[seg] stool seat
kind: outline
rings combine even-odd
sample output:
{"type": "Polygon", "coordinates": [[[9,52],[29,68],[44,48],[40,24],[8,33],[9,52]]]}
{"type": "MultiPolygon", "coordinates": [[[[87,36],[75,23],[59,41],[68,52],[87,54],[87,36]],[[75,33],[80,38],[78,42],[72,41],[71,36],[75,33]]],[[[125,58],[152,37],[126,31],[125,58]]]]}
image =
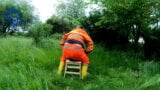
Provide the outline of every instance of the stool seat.
{"type": "Polygon", "coordinates": [[[75,61],[68,59],[67,58],[65,65],[64,77],[67,75],[65,74],[75,75],[79,75],[81,78],[81,65],[82,67],[81,63],[82,65],[81,61],[75,61]]]}

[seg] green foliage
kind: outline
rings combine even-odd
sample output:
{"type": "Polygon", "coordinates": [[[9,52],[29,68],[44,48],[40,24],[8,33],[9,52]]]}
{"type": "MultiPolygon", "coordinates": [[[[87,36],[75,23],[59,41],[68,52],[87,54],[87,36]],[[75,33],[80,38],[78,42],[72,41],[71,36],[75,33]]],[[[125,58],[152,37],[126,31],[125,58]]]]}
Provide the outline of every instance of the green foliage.
{"type": "Polygon", "coordinates": [[[58,39],[56,40],[61,40],[61,39],[63,35],[62,33],[56,33],[52,35],[51,38],[58,39]]]}
{"type": "MultiPolygon", "coordinates": [[[[0,15],[0,23],[2,23],[2,17],[3,19],[5,12],[4,14],[5,9],[5,5],[3,3],[0,3],[0,8],[1,6],[0,10],[1,14],[0,15]]],[[[2,0],[0,0],[0,2],[2,2],[2,0]]]]}
{"type": "Polygon", "coordinates": [[[66,89],[73,90],[77,89],[80,90],[95,90],[99,89],[104,90],[158,90],[160,89],[159,85],[160,85],[159,75],[160,71],[159,70],[160,64],[156,62],[144,62],[138,58],[133,58],[129,55],[133,53],[127,52],[109,51],[102,47],[103,46],[95,43],[95,50],[89,54],[90,61],[90,65],[89,65],[87,77],[83,80],[79,79],[79,77],[73,76],[68,76],[65,78],[56,74],[59,62],[60,57],[62,52],[59,44],[59,40],[51,39],[44,39],[43,43],[43,48],[32,46],[32,38],[16,37],[8,37],[0,39],[0,78],[1,76],[0,83],[0,90],[7,90],[9,89],[14,90],[21,90],[23,89],[28,90],[32,89],[45,90],[62,90],[66,89]]]}
{"type": "Polygon", "coordinates": [[[155,60],[159,58],[160,58],[160,33],[159,29],[153,29],[152,31],[148,32],[146,32],[143,36],[145,41],[144,48],[144,54],[147,60],[148,59],[155,59],[155,60]]]}
{"type": "MultiPolygon", "coordinates": [[[[101,1],[96,0],[92,0],[94,3],[95,1],[97,5],[101,5],[101,10],[95,11],[93,11],[89,14],[91,15],[82,19],[84,20],[81,20],[82,25],[84,25],[86,29],[88,29],[90,33],[94,40],[99,41],[101,41],[105,43],[111,48],[115,46],[122,47],[122,49],[124,49],[129,48],[126,46],[130,45],[129,40],[132,39],[133,41],[132,46],[135,52],[137,52],[140,45],[139,45],[138,41],[140,37],[143,37],[145,40],[145,42],[159,43],[159,41],[154,41],[154,39],[148,39],[146,38],[153,37],[160,38],[156,35],[151,34],[155,32],[159,33],[156,31],[159,30],[160,14],[160,1],[158,0],[111,0],[99,0],[101,1]]],[[[158,55],[157,50],[158,52],[159,48],[158,47],[148,51],[146,50],[143,52],[151,52],[153,55],[156,51],[157,57],[158,55]]],[[[156,44],[154,45],[144,45],[145,48],[157,46],[160,44],[156,44]]]]}
{"type": "Polygon", "coordinates": [[[140,73],[143,78],[146,78],[146,80],[144,80],[144,83],[140,85],[139,89],[145,90],[146,89],[153,89],[154,90],[159,89],[160,81],[159,76],[160,72],[159,74],[160,63],[158,62],[150,61],[152,62],[147,62],[140,64],[140,67],[141,73],[140,73]],[[152,78],[149,78],[150,77],[152,78]]]}
{"type": "Polygon", "coordinates": [[[61,19],[56,16],[53,16],[49,19],[48,19],[46,23],[52,26],[52,29],[50,34],[59,33],[61,33],[69,31],[71,28],[69,24],[65,19],[61,19]]]}
{"type": "Polygon", "coordinates": [[[29,34],[33,39],[36,45],[37,46],[38,46],[40,42],[41,42],[44,37],[48,37],[50,34],[52,26],[48,24],[42,24],[41,22],[37,22],[34,26],[30,28],[29,33],[29,34]]]}
{"type": "Polygon", "coordinates": [[[68,0],[66,1],[60,0],[60,2],[57,6],[56,8],[57,14],[56,16],[65,23],[69,24],[65,27],[68,27],[70,29],[74,28],[78,25],[81,25],[80,20],[84,18],[82,17],[85,16],[85,9],[87,5],[87,3],[83,0],[68,0]]]}
{"type": "Polygon", "coordinates": [[[80,20],[82,21],[80,21],[82,25],[86,28],[93,39],[93,40],[98,42],[102,42],[106,44],[108,48],[113,49],[111,48],[115,46],[119,46],[124,47],[125,50],[126,47],[126,43],[128,43],[128,39],[125,39],[127,38],[123,35],[118,33],[117,30],[116,30],[110,26],[113,24],[110,22],[106,23],[105,25],[100,22],[102,20],[101,18],[105,15],[99,11],[93,11],[95,12],[91,12],[89,17],[82,17],[84,18],[80,20]]]}
{"type": "MultiPolygon", "coordinates": [[[[53,58],[53,55],[55,46],[58,46],[54,44],[48,49],[46,48],[45,50],[38,48],[32,45],[32,39],[30,38],[25,38],[21,37],[17,38],[12,37],[8,37],[6,38],[0,39],[1,44],[0,45],[0,53],[2,54],[0,57],[1,61],[0,62],[0,68],[1,66],[0,73],[1,78],[0,81],[0,88],[1,90],[5,90],[10,89],[15,90],[19,89],[20,90],[24,89],[26,90],[35,89],[39,89],[43,90],[49,88],[49,84],[53,77],[52,69],[56,67],[57,66],[56,64],[54,65],[55,61],[60,58],[59,57],[58,55],[57,57],[55,53],[53,58]]],[[[58,42],[56,41],[55,41],[56,43],[58,42]]]]}
{"type": "Polygon", "coordinates": [[[2,26],[4,27],[0,27],[1,30],[1,28],[4,29],[0,32],[6,33],[8,28],[8,30],[10,30],[11,24],[11,22],[16,15],[18,18],[21,18],[22,22],[15,25],[18,26],[23,26],[23,28],[29,27],[27,26],[36,19],[35,18],[33,15],[33,11],[34,11],[33,7],[28,1],[24,0],[0,0],[0,2],[3,2],[1,3],[0,4],[1,7],[0,12],[1,12],[0,17],[0,26],[2,26]],[[15,13],[11,15],[10,14],[10,19],[9,21],[5,20],[5,19],[7,15],[6,14],[8,8],[12,8],[13,6],[16,10],[20,10],[20,15],[19,15],[15,13]]]}
{"type": "Polygon", "coordinates": [[[61,18],[65,17],[71,19],[76,19],[82,16],[84,16],[85,11],[84,11],[86,4],[83,0],[71,0],[63,1],[61,0],[58,6],[57,7],[57,13],[60,18],[61,18]]]}
{"type": "Polygon", "coordinates": [[[100,27],[99,27],[95,24],[101,19],[99,18],[103,15],[98,11],[94,11],[92,12],[91,12],[89,17],[85,17],[81,18],[80,22],[85,29],[87,29],[87,30],[91,36],[94,40],[99,40],[101,39],[97,38],[101,36],[97,34],[100,33],[102,34],[100,30],[99,31],[100,27]]]}

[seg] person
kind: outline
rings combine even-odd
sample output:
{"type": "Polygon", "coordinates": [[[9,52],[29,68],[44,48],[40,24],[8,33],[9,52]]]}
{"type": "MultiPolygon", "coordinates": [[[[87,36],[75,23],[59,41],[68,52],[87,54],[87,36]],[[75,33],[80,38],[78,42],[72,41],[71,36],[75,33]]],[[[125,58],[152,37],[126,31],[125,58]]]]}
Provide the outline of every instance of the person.
{"type": "Polygon", "coordinates": [[[58,69],[58,74],[61,74],[62,70],[63,72],[64,65],[66,61],[66,59],[77,60],[82,62],[82,69],[81,78],[83,79],[86,75],[89,63],[89,59],[87,55],[88,53],[92,52],[94,47],[93,46],[93,41],[86,31],[81,27],[76,27],[76,28],[65,34],[63,36],[60,42],[61,48],[62,46],[63,51],[60,61],[60,63],[58,69]]]}

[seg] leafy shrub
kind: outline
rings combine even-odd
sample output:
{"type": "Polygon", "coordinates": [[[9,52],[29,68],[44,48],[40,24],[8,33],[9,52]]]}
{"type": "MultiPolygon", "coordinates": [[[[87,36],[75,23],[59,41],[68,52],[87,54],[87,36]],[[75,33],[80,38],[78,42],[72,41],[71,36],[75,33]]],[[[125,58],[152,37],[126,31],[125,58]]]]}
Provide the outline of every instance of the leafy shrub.
{"type": "Polygon", "coordinates": [[[58,33],[56,33],[51,36],[52,38],[60,40],[62,38],[62,34],[58,33]]]}
{"type": "Polygon", "coordinates": [[[61,19],[57,18],[59,17],[53,16],[51,18],[47,20],[47,24],[52,25],[52,27],[51,34],[58,33],[66,32],[67,31],[71,29],[69,23],[65,21],[67,20],[61,19]]]}
{"type": "Polygon", "coordinates": [[[36,45],[37,46],[41,41],[44,37],[48,37],[50,35],[50,31],[52,27],[52,26],[47,24],[43,24],[39,22],[37,22],[34,26],[30,28],[29,33],[29,34],[33,39],[36,45]]]}

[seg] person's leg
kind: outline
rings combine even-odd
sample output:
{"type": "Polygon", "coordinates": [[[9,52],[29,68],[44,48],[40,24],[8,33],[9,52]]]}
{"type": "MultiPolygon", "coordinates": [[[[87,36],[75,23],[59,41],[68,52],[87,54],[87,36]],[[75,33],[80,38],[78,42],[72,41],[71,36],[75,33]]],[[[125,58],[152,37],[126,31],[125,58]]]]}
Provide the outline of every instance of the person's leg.
{"type": "Polygon", "coordinates": [[[65,58],[63,54],[61,58],[59,65],[57,74],[58,72],[59,76],[62,72],[64,68],[65,60],[65,58]]]}
{"type": "Polygon", "coordinates": [[[63,70],[65,65],[66,59],[70,57],[69,53],[70,55],[70,50],[66,48],[63,48],[63,52],[61,57],[59,66],[57,74],[58,72],[59,76],[61,74],[63,70]]]}
{"type": "Polygon", "coordinates": [[[81,77],[83,80],[85,76],[86,76],[88,68],[89,62],[88,56],[85,54],[83,54],[81,58],[82,64],[83,62],[82,69],[81,77]]]}
{"type": "Polygon", "coordinates": [[[86,76],[88,68],[88,64],[83,64],[82,69],[81,77],[83,80],[85,76],[86,76]]]}

